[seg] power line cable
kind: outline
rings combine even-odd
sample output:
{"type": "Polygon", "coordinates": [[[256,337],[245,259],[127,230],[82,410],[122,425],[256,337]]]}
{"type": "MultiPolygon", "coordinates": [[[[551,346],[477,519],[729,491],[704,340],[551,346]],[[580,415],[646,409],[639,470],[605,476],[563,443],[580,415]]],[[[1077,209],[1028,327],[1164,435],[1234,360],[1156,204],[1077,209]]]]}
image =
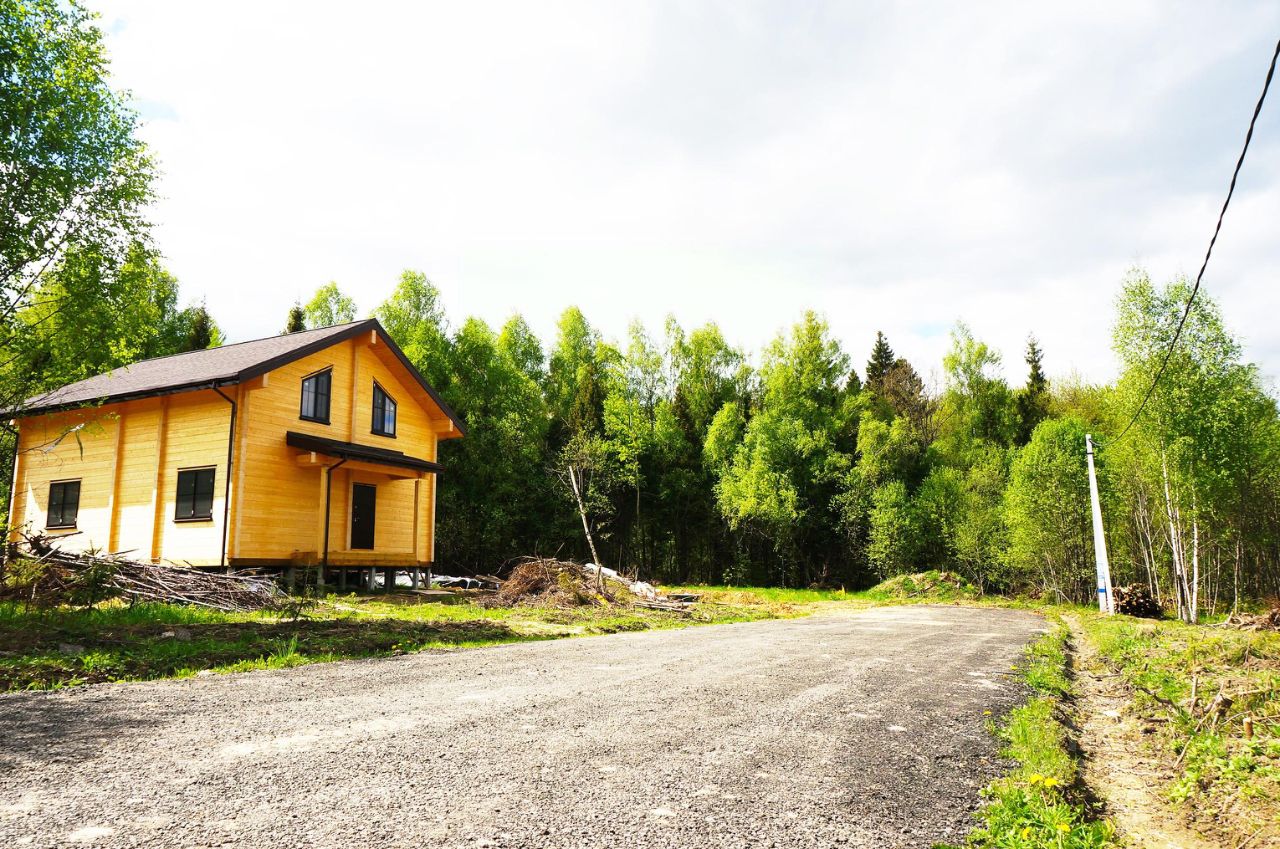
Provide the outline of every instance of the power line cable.
{"type": "Polygon", "coordinates": [[[1280,41],[1277,41],[1261,94],[1254,110],[1245,138],[1243,148],[1237,161],[1221,211],[1204,259],[1176,330],[1155,377],[1134,414],[1118,436],[1104,443],[1098,443],[1099,448],[1117,443],[1128,433],[1143,411],[1165,371],[1187,321],[1192,306],[1199,289],[1235,189],[1239,175],[1253,135],[1256,123],[1272,81],[1280,54],[1280,41]]]}

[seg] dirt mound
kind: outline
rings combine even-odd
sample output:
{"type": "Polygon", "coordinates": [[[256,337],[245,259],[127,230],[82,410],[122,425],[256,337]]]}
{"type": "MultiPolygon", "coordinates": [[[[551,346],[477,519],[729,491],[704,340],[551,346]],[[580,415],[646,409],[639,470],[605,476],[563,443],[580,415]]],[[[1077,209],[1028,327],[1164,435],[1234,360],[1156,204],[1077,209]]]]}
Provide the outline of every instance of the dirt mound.
{"type": "Polygon", "coordinates": [[[577,563],[547,558],[528,558],[517,564],[495,594],[488,599],[488,603],[500,606],[512,606],[526,604],[567,607],[594,605],[625,604],[637,600],[628,587],[606,576],[603,584],[599,583],[596,573],[577,563]]]}
{"type": "Polygon", "coordinates": [[[952,601],[976,598],[980,595],[979,590],[956,572],[933,570],[927,572],[895,576],[884,581],[872,588],[868,594],[875,598],[890,599],[909,599],[913,600],[930,599],[941,601],[952,601]]]}

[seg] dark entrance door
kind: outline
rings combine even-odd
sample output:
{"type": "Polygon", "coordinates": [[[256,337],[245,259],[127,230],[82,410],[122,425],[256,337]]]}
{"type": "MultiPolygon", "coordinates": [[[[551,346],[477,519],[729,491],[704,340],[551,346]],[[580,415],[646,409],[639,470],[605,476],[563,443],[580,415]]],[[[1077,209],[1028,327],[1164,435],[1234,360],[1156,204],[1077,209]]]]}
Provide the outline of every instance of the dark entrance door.
{"type": "Polygon", "coordinates": [[[364,484],[353,484],[351,524],[351,549],[374,549],[375,535],[374,537],[376,514],[376,486],[364,484]]]}

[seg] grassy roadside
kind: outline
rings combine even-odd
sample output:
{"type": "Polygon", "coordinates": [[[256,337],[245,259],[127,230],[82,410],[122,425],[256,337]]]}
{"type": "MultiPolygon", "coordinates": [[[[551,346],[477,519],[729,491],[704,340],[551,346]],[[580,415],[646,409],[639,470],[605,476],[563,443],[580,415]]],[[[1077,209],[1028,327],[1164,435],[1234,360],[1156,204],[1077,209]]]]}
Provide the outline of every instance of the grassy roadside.
{"type": "Polygon", "coordinates": [[[859,610],[884,603],[977,602],[978,593],[949,572],[897,577],[873,589],[858,593],[830,590],[705,586],[668,589],[700,593],[703,599],[688,615],[628,606],[537,607],[485,607],[475,604],[418,603],[403,596],[330,596],[295,619],[275,613],[230,614],[173,605],[104,603],[89,609],[30,610],[17,604],[0,602],[0,691],[55,688],[91,683],[181,677],[210,672],[235,672],[356,658],[388,656],[427,650],[440,651],[525,641],[800,616],[831,609],[859,610]]]}
{"type": "Polygon", "coordinates": [[[1172,776],[1161,791],[1203,829],[1218,833],[1232,840],[1267,845],[1268,839],[1280,839],[1280,633],[1242,631],[1218,627],[1188,626],[1176,621],[1153,621],[1091,615],[1078,617],[1079,623],[1104,660],[1135,694],[1131,707],[1155,750],[1154,756],[1172,776]],[[1251,720],[1252,737],[1247,737],[1246,719],[1251,720]]]}
{"type": "Polygon", "coordinates": [[[1027,703],[1014,709],[995,731],[1006,746],[1001,753],[1019,764],[1011,773],[993,782],[982,792],[988,801],[978,813],[983,823],[967,837],[967,847],[999,847],[1003,849],[1098,849],[1115,845],[1111,823],[1093,817],[1079,780],[1078,765],[1069,748],[1068,731],[1063,719],[1071,694],[1071,683],[1066,674],[1069,630],[1059,619],[1050,632],[1028,647],[1024,663],[1017,669],[1034,693],[1027,703]]]}
{"type": "Polygon", "coordinates": [[[134,607],[108,603],[89,609],[29,610],[13,603],[0,603],[0,690],[48,689],[91,683],[191,676],[203,672],[235,672],[355,658],[387,656],[427,650],[450,650],[524,641],[740,621],[798,614],[744,605],[699,605],[689,615],[631,607],[536,607],[488,608],[473,604],[400,603],[388,598],[352,596],[330,597],[295,619],[274,613],[232,614],[174,605],[140,604],[134,607]]]}

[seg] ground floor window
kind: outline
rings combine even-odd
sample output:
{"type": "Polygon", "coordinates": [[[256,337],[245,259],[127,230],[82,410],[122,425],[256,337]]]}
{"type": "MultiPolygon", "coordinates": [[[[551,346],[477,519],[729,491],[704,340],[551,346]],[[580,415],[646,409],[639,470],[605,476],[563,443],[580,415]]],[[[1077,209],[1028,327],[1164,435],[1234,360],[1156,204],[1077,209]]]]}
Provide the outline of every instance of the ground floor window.
{"type": "Polygon", "coordinates": [[[77,480],[52,482],[50,486],[46,528],[75,528],[77,521],[81,482],[77,480]]]}
{"type": "Polygon", "coordinates": [[[175,521],[207,520],[212,518],[216,469],[212,467],[207,468],[178,470],[175,521]]]}

